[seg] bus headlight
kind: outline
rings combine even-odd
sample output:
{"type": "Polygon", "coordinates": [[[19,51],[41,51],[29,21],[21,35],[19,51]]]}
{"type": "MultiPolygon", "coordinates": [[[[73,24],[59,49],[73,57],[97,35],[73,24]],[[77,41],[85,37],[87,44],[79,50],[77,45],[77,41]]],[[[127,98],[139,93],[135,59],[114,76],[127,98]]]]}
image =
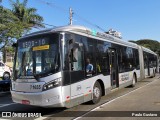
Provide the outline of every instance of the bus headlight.
{"type": "Polygon", "coordinates": [[[61,85],[61,78],[58,78],[50,82],[43,85],[43,91],[51,89],[55,87],[57,87],[61,85]]]}

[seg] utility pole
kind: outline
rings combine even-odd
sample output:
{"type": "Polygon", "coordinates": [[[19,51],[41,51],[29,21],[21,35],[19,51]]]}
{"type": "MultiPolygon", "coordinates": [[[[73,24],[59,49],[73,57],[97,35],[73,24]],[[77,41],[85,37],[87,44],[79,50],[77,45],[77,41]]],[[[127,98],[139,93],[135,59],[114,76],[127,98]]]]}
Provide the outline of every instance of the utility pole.
{"type": "Polygon", "coordinates": [[[72,8],[69,8],[70,19],[69,17],[70,21],[70,23],[68,24],[72,25],[72,23],[73,19],[72,21],[73,16],[73,12],[72,8]]]}

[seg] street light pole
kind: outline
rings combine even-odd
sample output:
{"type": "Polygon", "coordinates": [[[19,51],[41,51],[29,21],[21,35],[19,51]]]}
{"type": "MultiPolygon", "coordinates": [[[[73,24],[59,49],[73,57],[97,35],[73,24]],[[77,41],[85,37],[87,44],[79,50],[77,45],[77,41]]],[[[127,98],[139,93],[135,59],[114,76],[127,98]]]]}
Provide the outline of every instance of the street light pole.
{"type": "Polygon", "coordinates": [[[73,17],[73,12],[72,8],[69,8],[70,19],[70,23],[68,24],[72,25],[73,21],[72,19],[73,17]]]}

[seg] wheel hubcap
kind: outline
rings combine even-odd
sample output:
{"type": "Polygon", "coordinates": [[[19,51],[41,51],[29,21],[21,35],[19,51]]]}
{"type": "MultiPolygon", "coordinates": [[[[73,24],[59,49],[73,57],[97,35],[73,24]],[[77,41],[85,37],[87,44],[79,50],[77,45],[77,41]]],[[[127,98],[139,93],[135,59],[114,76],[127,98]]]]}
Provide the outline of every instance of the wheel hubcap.
{"type": "Polygon", "coordinates": [[[95,87],[94,91],[94,95],[98,98],[100,95],[100,91],[98,87],[95,87]]]}

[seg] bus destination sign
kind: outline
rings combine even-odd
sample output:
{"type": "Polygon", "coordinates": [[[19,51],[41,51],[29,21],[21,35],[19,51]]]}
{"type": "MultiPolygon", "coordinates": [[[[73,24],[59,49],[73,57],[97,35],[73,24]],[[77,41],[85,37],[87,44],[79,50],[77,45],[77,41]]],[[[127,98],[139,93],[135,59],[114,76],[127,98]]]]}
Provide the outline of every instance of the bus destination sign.
{"type": "Polygon", "coordinates": [[[37,46],[41,46],[49,44],[49,42],[48,38],[40,38],[42,39],[37,39],[29,40],[25,41],[27,40],[24,41],[20,41],[19,44],[20,48],[29,48],[37,46]]]}

